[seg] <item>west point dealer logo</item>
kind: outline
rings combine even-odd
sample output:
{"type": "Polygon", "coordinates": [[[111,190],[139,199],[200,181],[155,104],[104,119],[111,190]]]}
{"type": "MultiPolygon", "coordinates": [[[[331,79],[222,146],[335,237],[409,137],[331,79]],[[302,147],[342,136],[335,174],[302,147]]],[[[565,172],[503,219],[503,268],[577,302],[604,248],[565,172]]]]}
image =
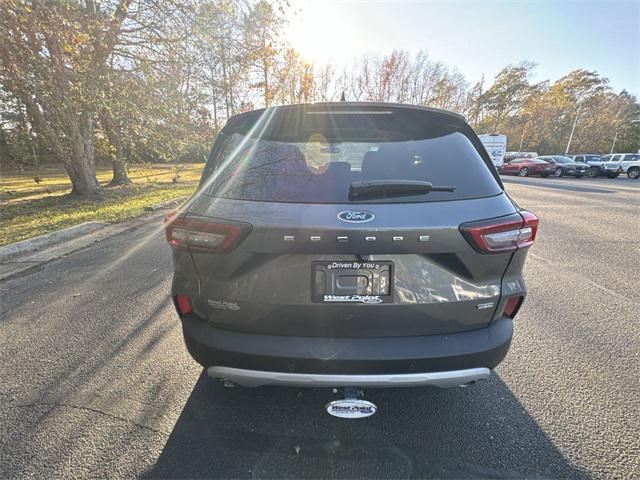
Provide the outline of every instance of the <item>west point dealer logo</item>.
{"type": "Polygon", "coordinates": [[[371,304],[382,303],[383,301],[381,297],[377,295],[329,295],[325,294],[323,297],[323,302],[337,302],[366,303],[371,304]]]}
{"type": "Polygon", "coordinates": [[[371,402],[360,399],[344,399],[331,402],[325,406],[328,413],[333,416],[341,418],[365,418],[375,414],[377,410],[377,406],[371,402]]]}

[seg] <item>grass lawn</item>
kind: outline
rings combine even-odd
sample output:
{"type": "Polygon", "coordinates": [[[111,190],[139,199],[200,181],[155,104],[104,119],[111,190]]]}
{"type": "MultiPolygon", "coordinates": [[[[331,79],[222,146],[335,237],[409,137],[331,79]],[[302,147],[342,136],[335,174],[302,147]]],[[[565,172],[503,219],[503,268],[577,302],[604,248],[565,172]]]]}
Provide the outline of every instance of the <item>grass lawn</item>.
{"type": "MultiPolygon", "coordinates": [[[[129,173],[133,186],[106,188],[101,199],[84,200],[68,196],[71,187],[68,178],[62,169],[47,169],[0,173],[0,246],[16,242],[83,222],[95,220],[110,222],[118,222],[141,215],[146,207],[174,198],[191,194],[198,183],[203,164],[178,165],[179,177],[177,182],[173,181],[176,171],[176,165],[152,165],[130,166],[129,173]]],[[[98,171],[98,179],[104,186],[111,180],[111,169],[105,168],[98,171]]]]}

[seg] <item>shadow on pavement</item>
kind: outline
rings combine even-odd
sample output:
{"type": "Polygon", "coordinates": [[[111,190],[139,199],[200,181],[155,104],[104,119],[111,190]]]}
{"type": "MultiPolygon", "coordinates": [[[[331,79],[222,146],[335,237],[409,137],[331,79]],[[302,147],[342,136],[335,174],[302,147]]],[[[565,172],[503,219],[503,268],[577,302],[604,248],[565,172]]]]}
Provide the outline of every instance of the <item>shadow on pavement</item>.
{"type": "Polygon", "coordinates": [[[522,185],[526,185],[552,189],[565,190],[586,193],[604,193],[613,194],[618,193],[616,190],[592,187],[584,187],[561,183],[563,179],[540,179],[540,181],[534,181],[520,180],[515,177],[511,178],[503,176],[501,178],[502,182],[506,184],[510,183],[522,185]]]}
{"type": "Polygon", "coordinates": [[[258,389],[226,389],[210,380],[203,371],[196,384],[156,463],[145,475],[150,478],[238,477],[313,478],[515,478],[588,478],[587,474],[571,466],[498,376],[494,374],[489,381],[464,389],[443,390],[432,388],[382,390],[366,390],[365,397],[378,405],[379,413],[367,419],[345,420],[330,417],[322,407],[336,396],[328,389],[302,389],[265,387],[258,389]]]}

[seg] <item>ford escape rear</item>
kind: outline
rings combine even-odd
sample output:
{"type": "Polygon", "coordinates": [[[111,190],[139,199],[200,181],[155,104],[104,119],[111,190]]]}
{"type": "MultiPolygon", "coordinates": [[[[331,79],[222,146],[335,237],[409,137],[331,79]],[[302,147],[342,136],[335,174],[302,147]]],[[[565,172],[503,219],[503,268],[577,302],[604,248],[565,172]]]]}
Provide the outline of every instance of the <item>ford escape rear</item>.
{"type": "Polygon", "coordinates": [[[347,102],[287,106],[249,112],[231,118],[216,139],[197,192],[185,208],[168,216],[165,231],[172,249],[175,268],[172,293],[182,324],[186,345],[193,358],[208,370],[210,376],[243,385],[373,386],[460,385],[485,378],[506,356],[512,335],[512,321],[526,294],[521,272],[528,248],[535,239],[538,221],[533,214],[519,209],[508,197],[481,142],[462,117],[454,113],[413,106],[347,102]]]}

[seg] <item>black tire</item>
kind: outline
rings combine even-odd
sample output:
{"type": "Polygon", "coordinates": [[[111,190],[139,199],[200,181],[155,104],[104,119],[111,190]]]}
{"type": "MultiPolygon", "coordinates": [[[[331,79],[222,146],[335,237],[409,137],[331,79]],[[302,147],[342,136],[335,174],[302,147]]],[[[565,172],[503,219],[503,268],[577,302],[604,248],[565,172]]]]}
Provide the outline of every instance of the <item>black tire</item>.
{"type": "Polygon", "coordinates": [[[631,167],[627,170],[627,174],[628,178],[632,179],[636,179],[640,178],[640,168],[638,167],[631,167]]]}
{"type": "Polygon", "coordinates": [[[590,178],[597,178],[599,174],[599,169],[596,167],[591,167],[587,172],[587,176],[590,178]]]}
{"type": "Polygon", "coordinates": [[[554,175],[557,178],[559,178],[563,176],[563,172],[561,168],[559,166],[554,172],[553,176],[554,175]]]}
{"type": "Polygon", "coordinates": [[[617,174],[606,174],[607,178],[612,179],[616,178],[620,175],[616,173],[617,174]]]}
{"type": "Polygon", "coordinates": [[[528,176],[529,172],[528,168],[526,167],[524,167],[520,169],[518,173],[518,176],[524,177],[528,176]]]}

